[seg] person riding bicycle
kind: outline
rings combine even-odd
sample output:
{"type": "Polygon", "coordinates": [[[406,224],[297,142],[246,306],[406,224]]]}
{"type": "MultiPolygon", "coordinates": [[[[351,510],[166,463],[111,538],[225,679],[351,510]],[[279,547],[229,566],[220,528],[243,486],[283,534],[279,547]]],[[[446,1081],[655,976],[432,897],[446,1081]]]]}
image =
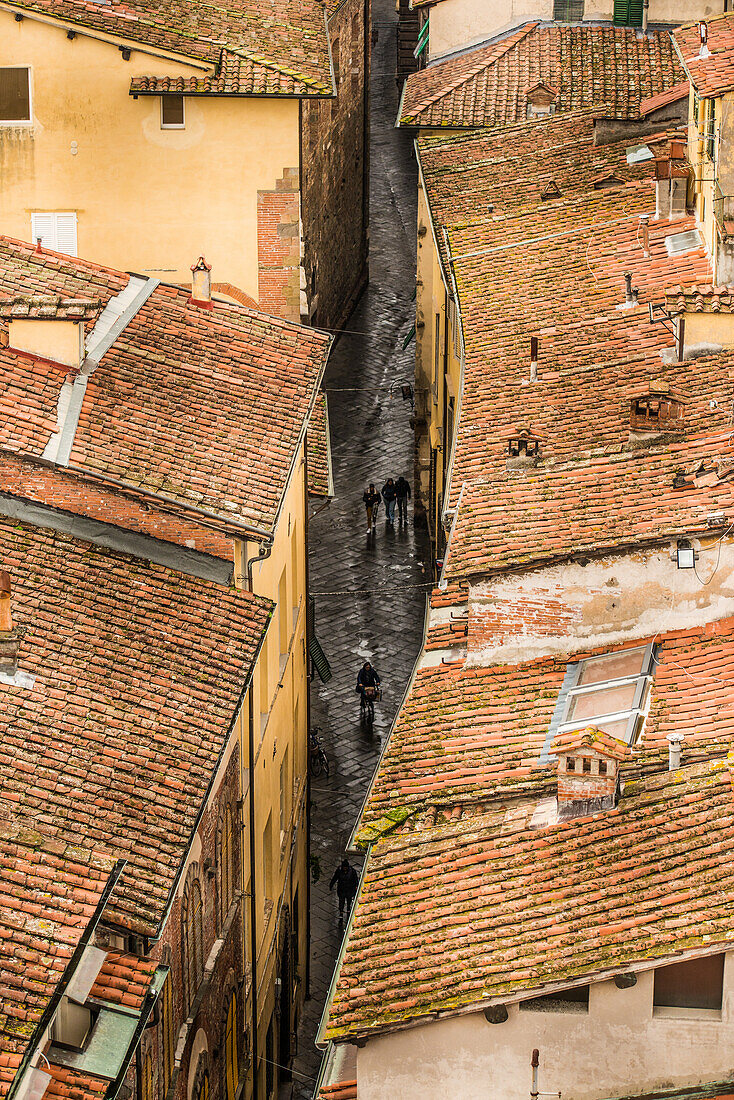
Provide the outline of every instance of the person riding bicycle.
{"type": "Polygon", "coordinates": [[[357,679],[356,692],[362,695],[365,699],[369,698],[374,699],[378,695],[380,684],[380,677],[369,661],[366,661],[358,673],[357,679]]]}

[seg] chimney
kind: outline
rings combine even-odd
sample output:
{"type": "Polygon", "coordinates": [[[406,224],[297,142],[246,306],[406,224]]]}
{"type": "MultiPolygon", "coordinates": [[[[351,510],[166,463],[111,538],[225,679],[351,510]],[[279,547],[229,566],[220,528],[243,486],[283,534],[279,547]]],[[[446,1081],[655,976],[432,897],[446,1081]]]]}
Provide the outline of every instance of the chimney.
{"type": "Polygon", "coordinates": [[[584,729],[563,733],[555,738],[551,751],[557,755],[557,798],[559,820],[593,814],[616,805],[619,787],[619,767],[629,752],[629,745],[596,728],[591,726],[584,729]]]}
{"type": "Polygon", "coordinates": [[[667,736],[669,747],[669,771],[677,770],[681,765],[681,749],[684,738],[683,734],[677,731],[674,731],[667,736]]]}
{"type": "Polygon", "coordinates": [[[645,259],[649,259],[651,255],[650,250],[649,227],[649,215],[640,215],[640,234],[642,243],[643,255],[645,259]]]}
{"type": "Polygon", "coordinates": [[[635,288],[632,287],[632,274],[629,272],[624,273],[625,289],[625,300],[623,308],[632,308],[638,304],[638,297],[639,291],[635,288]]]}
{"type": "Polygon", "coordinates": [[[16,670],[19,644],[18,635],[13,625],[11,605],[11,579],[9,573],[4,570],[0,570],[0,672],[13,674],[16,670]]]}
{"type": "Polygon", "coordinates": [[[701,20],[698,25],[700,41],[700,45],[698,58],[704,60],[710,58],[711,54],[707,44],[708,32],[707,21],[701,20]]]}
{"type": "Polygon", "coordinates": [[[200,256],[195,265],[191,267],[192,275],[192,293],[190,301],[194,304],[206,308],[212,308],[211,291],[211,265],[207,264],[203,256],[200,256]]]}
{"type": "Polygon", "coordinates": [[[538,363],[538,354],[539,340],[537,336],[531,336],[530,363],[530,382],[533,383],[537,381],[538,363]]]}

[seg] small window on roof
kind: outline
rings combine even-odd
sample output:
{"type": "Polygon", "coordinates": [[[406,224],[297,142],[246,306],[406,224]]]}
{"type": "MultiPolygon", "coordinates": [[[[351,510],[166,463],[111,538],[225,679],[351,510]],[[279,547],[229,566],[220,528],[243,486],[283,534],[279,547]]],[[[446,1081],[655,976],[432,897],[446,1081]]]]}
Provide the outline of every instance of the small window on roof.
{"type": "Polygon", "coordinates": [[[522,430],[508,439],[508,455],[511,457],[519,457],[523,456],[534,457],[539,457],[540,453],[540,440],[527,431],[522,430]]]}
{"type": "Polygon", "coordinates": [[[606,654],[579,661],[575,681],[568,693],[563,719],[557,732],[565,732],[592,726],[632,745],[640,733],[649,703],[650,691],[655,662],[653,645],[606,654]]]}
{"type": "Polygon", "coordinates": [[[665,245],[669,256],[695,250],[701,248],[701,239],[697,230],[691,230],[682,233],[672,234],[665,238],[665,245]]]}
{"type": "Polygon", "coordinates": [[[184,99],[183,95],[165,95],[161,97],[161,128],[185,128],[184,99]]]}
{"type": "Polygon", "coordinates": [[[624,180],[616,175],[611,174],[609,175],[599,177],[593,181],[593,186],[595,190],[602,190],[624,185],[624,180]]]}
{"type": "Polygon", "coordinates": [[[556,198],[561,197],[562,193],[558,185],[554,179],[550,179],[543,189],[540,196],[542,201],[547,201],[556,198]]]}

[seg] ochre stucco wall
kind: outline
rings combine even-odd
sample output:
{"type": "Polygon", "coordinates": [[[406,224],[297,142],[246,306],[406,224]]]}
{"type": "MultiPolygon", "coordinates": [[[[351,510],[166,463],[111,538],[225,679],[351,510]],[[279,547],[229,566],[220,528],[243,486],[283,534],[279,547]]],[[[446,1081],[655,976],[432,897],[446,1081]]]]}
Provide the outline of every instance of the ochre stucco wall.
{"type": "Polygon", "coordinates": [[[539,1091],[563,1094],[576,1100],[595,1100],[612,1095],[629,1095],[631,1081],[635,1093],[723,1078],[731,1073],[731,1045],[734,1038],[734,960],[728,954],[725,967],[722,1018],[664,1018],[653,1015],[653,972],[642,973],[634,987],[620,991],[611,980],[591,986],[588,1013],[521,1011],[511,1005],[506,1023],[490,1025],[481,1013],[460,1016],[372,1039],[357,1052],[357,1075],[360,1100],[383,1100],[387,1097],[420,1096],[422,1100],[445,1100],[447,1096],[470,1100],[527,1100],[531,1087],[531,1057],[534,1047],[540,1051],[539,1091]]]}
{"type": "Polygon", "coordinates": [[[189,282],[191,266],[202,252],[213,267],[213,280],[230,282],[258,298],[257,192],[274,190],[284,171],[299,164],[298,100],[186,98],[184,130],[163,130],[160,126],[160,97],[133,98],[127,93],[132,75],[192,75],[201,70],[134,50],[126,62],[116,45],[92,39],[80,32],[70,41],[65,30],[27,17],[17,23],[11,13],[0,12],[0,65],[28,64],[32,69],[33,125],[0,128],[0,233],[30,240],[32,211],[76,211],[78,216],[78,254],[98,262],[175,282],[189,282]]]}

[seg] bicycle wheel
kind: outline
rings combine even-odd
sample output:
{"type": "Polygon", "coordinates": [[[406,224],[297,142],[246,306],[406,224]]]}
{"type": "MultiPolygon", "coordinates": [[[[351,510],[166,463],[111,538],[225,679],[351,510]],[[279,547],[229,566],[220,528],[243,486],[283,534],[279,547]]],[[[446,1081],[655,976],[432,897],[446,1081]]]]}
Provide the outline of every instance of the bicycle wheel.
{"type": "Polygon", "coordinates": [[[330,767],[328,757],[322,749],[320,756],[321,764],[323,768],[323,772],[328,779],[330,772],[330,767]]]}
{"type": "Polygon", "coordinates": [[[323,767],[322,757],[323,753],[321,753],[311,755],[309,763],[311,774],[313,778],[318,778],[321,776],[323,767]]]}

